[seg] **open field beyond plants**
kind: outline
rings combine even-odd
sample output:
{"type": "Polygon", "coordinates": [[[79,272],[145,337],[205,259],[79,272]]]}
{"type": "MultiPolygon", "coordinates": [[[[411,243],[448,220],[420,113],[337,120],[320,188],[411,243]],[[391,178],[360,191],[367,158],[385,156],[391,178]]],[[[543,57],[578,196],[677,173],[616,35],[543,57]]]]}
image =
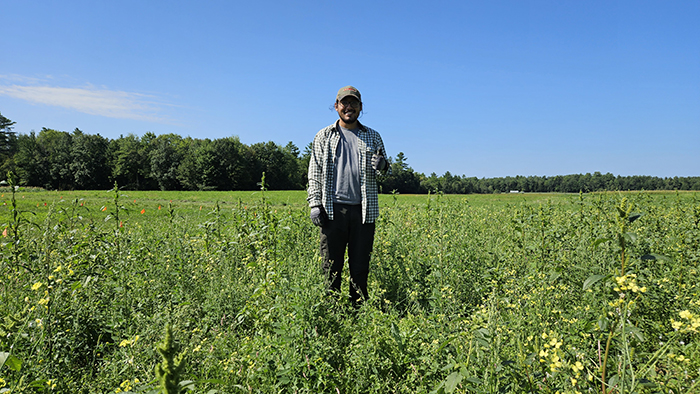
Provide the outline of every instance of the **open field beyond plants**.
{"type": "Polygon", "coordinates": [[[345,299],[325,295],[317,249],[318,231],[309,221],[304,192],[148,192],[128,191],[53,192],[4,188],[0,200],[0,392],[137,393],[190,391],[201,393],[700,393],[700,303],[698,265],[700,258],[700,196],[694,193],[516,194],[484,195],[383,195],[369,281],[370,299],[357,311],[345,299]]]}

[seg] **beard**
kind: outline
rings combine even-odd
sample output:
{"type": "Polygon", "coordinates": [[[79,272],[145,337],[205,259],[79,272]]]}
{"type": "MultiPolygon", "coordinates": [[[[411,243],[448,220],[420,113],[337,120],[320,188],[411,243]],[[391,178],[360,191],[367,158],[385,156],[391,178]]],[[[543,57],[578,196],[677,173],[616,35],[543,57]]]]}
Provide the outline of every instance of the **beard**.
{"type": "Polygon", "coordinates": [[[350,109],[352,110],[347,110],[339,111],[339,115],[342,120],[346,123],[353,123],[358,120],[359,115],[359,111],[355,109],[350,109]]]}

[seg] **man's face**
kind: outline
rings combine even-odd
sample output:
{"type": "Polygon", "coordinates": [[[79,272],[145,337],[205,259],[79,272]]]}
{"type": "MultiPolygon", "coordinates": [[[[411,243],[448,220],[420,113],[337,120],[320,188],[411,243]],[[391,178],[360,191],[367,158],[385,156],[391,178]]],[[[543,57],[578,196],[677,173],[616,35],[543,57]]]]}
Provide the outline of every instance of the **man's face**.
{"type": "Polygon", "coordinates": [[[335,103],[335,108],[338,113],[340,118],[343,122],[347,124],[351,124],[356,122],[362,109],[362,104],[357,98],[350,96],[346,96],[341,100],[335,103]]]}

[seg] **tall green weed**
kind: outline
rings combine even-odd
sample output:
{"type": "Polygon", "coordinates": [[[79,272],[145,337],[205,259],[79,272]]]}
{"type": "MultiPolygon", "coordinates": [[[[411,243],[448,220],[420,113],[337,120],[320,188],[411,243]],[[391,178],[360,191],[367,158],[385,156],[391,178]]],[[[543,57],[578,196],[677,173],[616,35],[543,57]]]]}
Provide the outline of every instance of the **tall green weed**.
{"type": "Polygon", "coordinates": [[[163,359],[157,348],[167,325],[185,362],[178,372],[176,390],[200,392],[483,393],[693,392],[700,372],[697,331],[700,327],[698,281],[700,204],[695,196],[666,194],[589,194],[543,197],[509,197],[490,204],[480,196],[389,196],[384,202],[378,223],[369,281],[370,297],[357,312],[343,299],[327,298],[320,268],[317,230],[308,219],[308,209],[294,197],[285,202],[265,189],[246,199],[217,194],[207,202],[193,194],[185,201],[121,191],[116,188],[99,196],[71,194],[8,192],[0,212],[2,272],[0,310],[0,390],[15,392],[152,392],[161,386],[154,372],[163,359]]]}

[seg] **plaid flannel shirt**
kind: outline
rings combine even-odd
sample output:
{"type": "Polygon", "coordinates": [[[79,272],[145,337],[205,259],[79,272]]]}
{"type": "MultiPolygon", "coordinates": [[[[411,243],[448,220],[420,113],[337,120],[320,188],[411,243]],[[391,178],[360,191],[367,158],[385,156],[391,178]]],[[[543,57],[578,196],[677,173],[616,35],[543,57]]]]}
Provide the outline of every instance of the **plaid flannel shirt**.
{"type": "MultiPolygon", "coordinates": [[[[340,137],[338,122],[321,130],[315,135],[308,171],[308,195],[307,199],[310,207],[323,206],[330,220],[334,219],[333,204],[333,177],[336,161],[336,153],[340,137]]],[[[386,158],[386,152],[380,135],[377,131],[358,123],[359,127],[358,144],[361,165],[360,172],[360,180],[362,199],[362,213],[363,223],[373,223],[379,215],[377,175],[386,172],[388,168],[381,172],[373,169],[371,164],[372,154],[378,151],[386,158]]]]}

